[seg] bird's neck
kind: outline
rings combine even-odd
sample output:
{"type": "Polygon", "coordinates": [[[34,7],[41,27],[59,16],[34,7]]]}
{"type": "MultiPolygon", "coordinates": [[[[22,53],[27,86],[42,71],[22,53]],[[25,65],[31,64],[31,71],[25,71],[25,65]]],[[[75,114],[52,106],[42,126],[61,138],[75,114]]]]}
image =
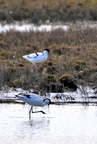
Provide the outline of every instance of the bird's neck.
{"type": "Polygon", "coordinates": [[[43,52],[44,57],[45,56],[47,56],[49,55],[45,52],[43,52]]]}
{"type": "Polygon", "coordinates": [[[48,54],[47,53],[43,53],[43,56],[45,60],[48,58],[48,54]]]}
{"type": "Polygon", "coordinates": [[[48,104],[48,101],[45,100],[42,104],[42,106],[44,106],[48,104]]]}

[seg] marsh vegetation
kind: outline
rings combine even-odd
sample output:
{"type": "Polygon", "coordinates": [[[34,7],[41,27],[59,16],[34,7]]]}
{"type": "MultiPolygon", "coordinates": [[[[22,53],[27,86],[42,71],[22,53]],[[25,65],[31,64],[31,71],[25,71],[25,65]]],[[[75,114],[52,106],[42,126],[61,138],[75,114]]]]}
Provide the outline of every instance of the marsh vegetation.
{"type": "Polygon", "coordinates": [[[66,31],[60,30],[62,29],[54,30],[53,30],[49,32],[36,32],[32,31],[28,32],[22,32],[10,31],[5,33],[1,33],[0,36],[0,87],[6,85],[10,87],[20,87],[28,90],[33,89],[37,91],[59,92],[63,92],[65,90],[73,90],[73,91],[77,89],[78,85],[83,85],[96,86],[97,84],[97,29],[93,28],[88,28],[88,27],[84,29],[78,29],[74,30],[70,28],[66,31]],[[45,62],[37,65],[36,67],[32,67],[31,63],[23,59],[22,56],[28,54],[39,51],[44,51],[42,50],[46,48],[47,48],[57,57],[53,57],[49,55],[49,59],[45,62]]]}
{"type": "MultiPolygon", "coordinates": [[[[20,87],[27,90],[33,89],[37,91],[58,92],[64,92],[64,90],[70,90],[75,91],[79,85],[88,85],[97,86],[97,29],[92,27],[78,28],[76,24],[74,29],[70,28],[66,31],[59,29],[54,30],[46,32],[47,31],[40,31],[42,32],[32,30],[28,32],[17,32],[13,30],[4,33],[0,33],[0,88],[6,85],[10,87],[20,87]],[[39,51],[43,51],[47,47],[56,57],[49,56],[49,59],[45,62],[37,65],[37,67],[32,67],[31,63],[28,62],[22,58],[22,56],[28,54],[39,51]]],[[[21,1],[13,0],[0,0],[0,21],[6,22],[23,21],[34,22],[32,23],[38,24],[54,22],[54,23],[61,22],[75,22],[78,20],[82,21],[83,20],[93,20],[93,21],[97,20],[97,4],[96,0],[83,0],[79,1],[71,0],[40,0],[19,0],[21,1]]]]}
{"type": "Polygon", "coordinates": [[[34,23],[39,23],[47,21],[54,22],[63,21],[63,22],[81,20],[97,20],[97,1],[95,0],[82,0],[78,1],[72,0],[51,0],[30,0],[1,0],[0,3],[0,21],[5,21],[10,22],[15,21],[28,20],[34,23]]]}

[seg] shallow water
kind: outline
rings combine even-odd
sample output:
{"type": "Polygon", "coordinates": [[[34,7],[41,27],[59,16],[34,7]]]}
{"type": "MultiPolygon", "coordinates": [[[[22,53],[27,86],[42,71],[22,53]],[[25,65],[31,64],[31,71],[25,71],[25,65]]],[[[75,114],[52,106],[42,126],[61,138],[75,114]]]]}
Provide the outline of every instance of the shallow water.
{"type": "Polygon", "coordinates": [[[15,22],[17,23],[5,24],[0,24],[0,33],[6,32],[12,30],[22,32],[28,32],[32,30],[33,31],[41,31],[39,32],[44,31],[48,31],[46,32],[58,29],[66,30],[64,31],[68,30],[68,26],[66,25],[54,25],[48,24],[50,25],[46,24],[43,24],[39,26],[37,26],[32,23],[23,23],[15,22]]]}
{"type": "Polygon", "coordinates": [[[34,23],[29,23],[22,21],[23,22],[16,21],[13,23],[9,23],[11,24],[5,23],[0,23],[0,33],[6,32],[12,30],[22,32],[36,31],[34,32],[41,31],[39,32],[45,31],[47,32],[58,29],[63,29],[61,30],[67,31],[69,28],[75,30],[80,29],[84,29],[88,27],[89,28],[96,28],[97,30],[97,21],[93,22],[95,21],[78,21],[75,23],[63,23],[65,24],[58,23],[60,24],[56,23],[50,23],[38,25],[32,24],[34,23]]]}
{"type": "MultiPolygon", "coordinates": [[[[42,113],[33,114],[31,120],[29,121],[28,117],[29,105],[17,104],[0,104],[0,144],[18,144],[28,144],[26,143],[33,144],[33,143],[40,144],[56,144],[97,144],[97,106],[93,106],[73,105],[68,105],[70,104],[64,105],[50,105],[49,111],[47,106],[41,109],[43,110],[48,113],[46,115],[40,114],[42,113]]],[[[35,107],[34,110],[40,110],[40,108],[35,107]]]]}

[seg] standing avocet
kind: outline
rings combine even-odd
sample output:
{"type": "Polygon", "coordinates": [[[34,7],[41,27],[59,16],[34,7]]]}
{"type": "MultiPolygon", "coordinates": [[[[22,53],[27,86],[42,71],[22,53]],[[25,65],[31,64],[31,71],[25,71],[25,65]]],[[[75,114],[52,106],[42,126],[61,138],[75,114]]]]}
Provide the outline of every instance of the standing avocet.
{"type": "Polygon", "coordinates": [[[45,112],[41,110],[42,111],[35,111],[33,112],[33,106],[38,106],[42,107],[46,105],[48,105],[48,107],[51,102],[51,100],[47,98],[45,99],[44,100],[37,95],[32,93],[30,94],[23,94],[21,93],[15,96],[17,97],[21,100],[29,104],[30,106],[31,104],[31,107],[29,111],[29,121],[31,117],[31,111],[33,113],[37,113],[40,112],[44,114],[47,114],[45,112]]]}
{"type": "Polygon", "coordinates": [[[33,62],[33,65],[37,63],[40,63],[45,61],[46,60],[47,60],[49,52],[50,53],[49,49],[44,49],[43,53],[39,52],[38,53],[34,53],[27,55],[23,56],[23,58],[31,62],[32,64],[33,62]]]}

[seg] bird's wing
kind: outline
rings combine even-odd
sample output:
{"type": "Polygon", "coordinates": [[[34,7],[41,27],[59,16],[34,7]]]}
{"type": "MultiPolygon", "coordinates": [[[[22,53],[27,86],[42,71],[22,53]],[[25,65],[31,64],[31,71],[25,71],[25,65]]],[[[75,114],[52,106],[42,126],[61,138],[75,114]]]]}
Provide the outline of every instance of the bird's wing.
{"type": "Polygon", "coordinates": [[[43,106],[43,99],[41,98],[37,95],[33,93],[29,94],[20,94],[16,95],[19,99],[31,105],[32,106],[43,106]]]}
{"type": "Polygon", "coordinates": [[[31,93],[30,94],[30,98],[34,100],[42,100],[42,98],[40,98],[37,94],[31,93]]]}
{"type": "Polygon", "coordinates": [[[30,93],[30,98],[32,102],[34,105],[35,107],[35,105],[38,106],[42,105],[43,101],[44,100],[37,95],[32,93],[31,95],[30,93]]]}
{"type": "Polygon", "coordinates": [[[43,53],[41,53],[37,52],[39,53],[34,53],[27,55],[23,56],[23,58],[32,58],[30,59],[36,58],[40,55],[43,53]]]}
{"type": "Polygon", "coordinates": [[[38,55],[38,53],[34,53],[27,56],[30,58],[36,58],[38,55]]]}

